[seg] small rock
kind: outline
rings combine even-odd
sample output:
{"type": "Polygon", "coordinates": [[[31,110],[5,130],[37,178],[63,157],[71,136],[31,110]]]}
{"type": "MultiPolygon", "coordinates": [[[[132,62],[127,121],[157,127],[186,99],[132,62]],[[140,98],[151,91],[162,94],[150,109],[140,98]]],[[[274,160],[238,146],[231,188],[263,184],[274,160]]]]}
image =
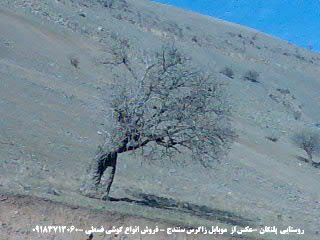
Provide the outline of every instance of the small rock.
{"type": "Polygon", "coordinates": [[[5,228],[9,225],[6,223],[1,223],[0,226],[4,228],[5,228]]]}
{"type": "Polygon", "coordinates": [[[47,164],[44,164],[41,169],[43,171],[49,172],[49,169],[47,164]]]}
{"type": "Polygon", "coordinates": [[[62,194],[60,192],[54,189],[50,189],[46,192],[49,194],[57,196],[60,196],[62,194]]]}

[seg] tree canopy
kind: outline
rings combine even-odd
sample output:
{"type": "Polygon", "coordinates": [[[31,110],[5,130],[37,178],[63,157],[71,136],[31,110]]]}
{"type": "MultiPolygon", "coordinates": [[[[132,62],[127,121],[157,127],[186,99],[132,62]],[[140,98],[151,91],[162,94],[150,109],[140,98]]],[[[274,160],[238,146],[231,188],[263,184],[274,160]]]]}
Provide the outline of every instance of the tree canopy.
{"type": "MultiPolygon", "coordinates": [[[[139,79],[137,74],[132,75],[136,78],[136,86],[132,88],[120,86],[113,96],[111,106],[113,123],[106,140],[110,144],[115,147],[115,152],[120,153],[144,148],[147,144],[152,143],[152,152],[160,151],[163,157],[171,157],[185,148],[191,150],[194,159],[199,160],[203,166],[208,166],[209,161],[218,159],[230,145],[234,137],[230,122],[230,110],[225,101],[221,85],[210,75],[193,67],[188,59],[174,46],[166,46],[155,55],[154,62],[148,64],[139,79]]],[[[120,53],[123,55],[123,48],[120,53]]]]}

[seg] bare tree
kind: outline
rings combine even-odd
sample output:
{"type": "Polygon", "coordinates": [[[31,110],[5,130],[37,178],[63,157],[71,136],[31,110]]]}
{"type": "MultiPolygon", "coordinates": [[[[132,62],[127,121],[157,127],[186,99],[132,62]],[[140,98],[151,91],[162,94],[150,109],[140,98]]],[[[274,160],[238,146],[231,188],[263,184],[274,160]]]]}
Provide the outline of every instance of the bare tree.
{"type": "Polygon", "coordinates": [[[100,61],[101,64],[117,66],[118,65],[124,65],[128,72],[132,75],[135,80],[137,80],[136,72],[132,69],[129,57],[130,43],[128,39],[119,37],[117,34],[112,34],[110,39],[116,43],[111,47],[110,52],[112,56],[112,58],[113,59],[100,61]]]}
{"type": "Polygon", "coordinates": [[[309,162],[313,163],[313,155],[317,153],[320,153],[320,133],[315,130],[313,130],[305,129],[297,133],[292,137],[293,143],[303,150],[307,153],[309,162]]]}
{"type": "Polygon", "coordinates": [[[234,137],[234,133],[230,126],[230,111],[224,100],[221,85],[209,75],[192,67],[189,60],[173,46],[166,46],[156,54],[153,62],[148,64],[139,79],[137,74],[132,74],[137,84],[134,88],[121,87],[121,91],[114,96],[111,105],[113,123],[103,147],[99,147],[98,151],[89,168],[86,180],[81,190],[84,195],[92,197],[100,197],[107,200],[116,169],[118,154],[131,151],[142,150],[149,146],[153,154],[161,153],[161,158],[165,157],[172,158],[177,153],[187,150],[191,152],[194,159],[198,161],[207,168],[212,160],[218,160],[229,147],[234,137]]]}
{"type": "Polygon", "coordinates": [[[105,7],[111,9],[115,7],[115,5],[117,5],[116,7],[122,7],[127,6],[127,4],[126,0],[101,0],[97,1],[99,2],[105,7]]]}

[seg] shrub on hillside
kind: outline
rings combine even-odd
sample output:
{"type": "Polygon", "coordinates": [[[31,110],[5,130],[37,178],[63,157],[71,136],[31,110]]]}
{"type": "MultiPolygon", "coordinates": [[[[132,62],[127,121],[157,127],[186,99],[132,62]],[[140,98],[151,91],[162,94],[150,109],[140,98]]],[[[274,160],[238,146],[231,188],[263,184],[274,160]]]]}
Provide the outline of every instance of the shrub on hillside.
{"type": "Polygon", "coordinates": [[[244,74],[243,79],[248,81],[257,83],[260,81],[258,81],[260,74],[257,72],[253,70],[250,70],[248,71],[244,74]]]}
{"type": "Polygon", "coordinates": [[[233,70],[229,67],[227,67],[223,68],[220,72],[222,74],[228,77],[229,78],[233,79],[234,78],[234,74],[233,70]]]}
{"type": "Polygon", "coordinates": [[[308,159],[309,162],[313,163],[313,156],[320,153],[320,132],[318,131],[313,130],[309,129],[304,129],[299,132],[295,133],[292,138],[293,143],[298,147],[306,152],[308,159]]]}

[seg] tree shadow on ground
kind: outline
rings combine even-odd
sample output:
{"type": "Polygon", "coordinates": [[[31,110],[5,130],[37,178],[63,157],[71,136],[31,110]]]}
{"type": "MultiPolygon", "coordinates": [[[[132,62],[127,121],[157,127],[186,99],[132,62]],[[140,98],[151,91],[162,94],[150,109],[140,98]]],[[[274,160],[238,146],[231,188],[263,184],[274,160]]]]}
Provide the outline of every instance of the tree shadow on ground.
{"type": "Polygon", "coordinates": [[[313,161],[312,164],[312,166],[316,168],[320,168],[320,162],[317,162],[313,161]]]}
{"type": "Polygon", "coordinates": [[[316,168],[320,168],[320,162],[311,161],[308,159],[300,156],[296,156],[297,159],[302,162],[308,163],[310,164],[311,162],[311,166],[315,167],[316,168]]]}
{"type": "Polygon", "coordinates": [[[296,156],[296,157],[299,161],[309,163],[310,162],[309,159],[299,156],[296,156]]]}
{"type": "Polygon", "coordinates": [[[178,201],[171,198],[160,197],[150,194],[139,193],[137,196],[141,200],[135,200],[128,198],[116,198],[110,197],[109,201],[117,202],[122,201],[150,207],[162,209],[168,209],[186,213],[197,216],[204,219],[216,221],[217,220],[224,223],[244,227],[252,224],[252,220],[248,219],[232,213],[232,212],[215,209],[203,205],[199,205],[186,202],[178,201]]]}

